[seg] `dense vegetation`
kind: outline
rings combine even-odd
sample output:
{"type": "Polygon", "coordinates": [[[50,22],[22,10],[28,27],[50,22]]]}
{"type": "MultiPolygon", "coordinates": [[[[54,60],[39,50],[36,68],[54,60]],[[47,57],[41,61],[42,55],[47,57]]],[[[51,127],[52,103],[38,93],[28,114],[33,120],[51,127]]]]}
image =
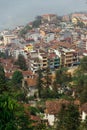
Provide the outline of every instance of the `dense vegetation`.
{"type": "Polygon", "coordinates": [[[34,21],[33,21],[31,26],[27,24],[19,33],[20,36],[24,38],[25,38],[25,34],[26,34],[31,30],[34,28],[38,28],[41,24],[41,16],[37,16],[34,21]]]}
{"type": "Polygon", "coordinates": [[[18,57],[17,61],[14,63],[19,66],[21,70],[27,70],[28,69],[27,66],[26,60],[24,56],[21,54],[19,54],[18,57]]]}
{"type": "Polygon", "coordinates": [[[68,107],[64,106],[63,105],[59,114],[58,115],[58,119],[60,120],[57,120],[57,129],[60,130],[77,130],[79,128],[80,122],[80,115],[78,109],[75,105],[71,104],[69,104],[68,107]]]}
{"type": "MultiPolygon", "coordinates": [[[[0,130],[40,130],[53,130],[51,129],[58,130],[86,130],[87,128],[87,119],[83,122],[81,122],[80,117],[79,108],[74,105],[73,102],[75,99],[79,99],[81,103],[82,104],[87,102],[87,57],[85,57],[81,60],[80,64],[81,63],[80,65],[74,74],[74,75],[67,73],[67,69],[65,68],[59,68],[56,72],[56,74],[54,80],[52,81],[51,73],[48,67],[45,71],[43,71],[39,69],[38,74],[38,80],[37,84],[38,90],[38,97],[40,101],[40,102],[39,106],[37,103],[36,107],[37,108],[28,106],[26,107],[25,108],[26,105],[25,104],[29,102],[29,99],[27,99],[25,91],[22,88],[22,82],[23,76],[21,72],[19,71],[15,71],[13,74],[12,79],[8,80],[7,78],[6,80],[4,69],[2,65],[0,65],[0,130]],[[62,106],[62,108],[60,112],[58,113],[57,120],[55,123],[54,127],[50,127],[43,122],[44,123],[40,123],[34,126],[33,124],[35,123],[30,117],[30,115],[34,115],[34,116],[38,115],[41,116],[40,114],[44,112],[45,107],[41,102],[45,101],[48,99],[61,99],[59,98],[70,99],[68,100],[72,103],[67,106],[62,106]],[[72,96],[72,92],[73,88],[75,90],[75,94],[73,98],[72,96]],[[61,92],[59,91],[60,89],[65,91],[61,92]],[[67,91],[67,87],[69,88],[67,91]]],[[[21,69],[25,70],[26,63],[25,65],[21,67],[25,67],[21,69]]],[[[19,63],[24,63],[20,61],[19,61],[19,63]]],[[[37,98],[37,95],[36,97],[33,98],[37,98]]]]}

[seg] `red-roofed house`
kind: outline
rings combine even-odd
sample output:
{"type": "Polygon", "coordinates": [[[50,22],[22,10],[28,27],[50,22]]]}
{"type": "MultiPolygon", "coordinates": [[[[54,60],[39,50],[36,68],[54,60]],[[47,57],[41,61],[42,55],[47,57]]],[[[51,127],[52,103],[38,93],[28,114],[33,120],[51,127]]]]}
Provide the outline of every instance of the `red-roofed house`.
{"type": "Polygon", "coordinates": [[[47,101],[46,102],[46,106],[45,115],[44,119],[48,119],[48,121],[49,125],[53,126],[56,118],[56,116],[61,109],[62,105],[64,104],[66,107],[69,103],[69,101],[60,99],[61,100],[47,101]]]}

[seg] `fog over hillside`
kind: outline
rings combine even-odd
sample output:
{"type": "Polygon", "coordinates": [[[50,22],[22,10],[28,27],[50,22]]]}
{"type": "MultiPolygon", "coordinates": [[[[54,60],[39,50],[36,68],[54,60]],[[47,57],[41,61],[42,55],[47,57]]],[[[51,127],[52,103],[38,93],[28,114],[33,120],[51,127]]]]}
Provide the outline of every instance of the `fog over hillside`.
{"type": "Polygon", "coordinates": [[[15,27],[17,25],[25,24],[30,21],[34,19],[35,17],[35,16],[47,13],[54,13],[60,15],[61,15],[77,11],[87,11],[87,5],[85,0],[60,0],[62,1],[56,0],[0,0],[0,29],[15,27]]]}

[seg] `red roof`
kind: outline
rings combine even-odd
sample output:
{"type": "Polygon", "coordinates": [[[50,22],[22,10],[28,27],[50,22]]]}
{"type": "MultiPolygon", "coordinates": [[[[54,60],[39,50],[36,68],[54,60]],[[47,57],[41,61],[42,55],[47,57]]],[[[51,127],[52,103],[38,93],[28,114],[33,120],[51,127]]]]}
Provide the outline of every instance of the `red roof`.
{"type": "Polygon", "coordinates": [[[82,105],[81,110],[85,112],[86,114],[87,112],[87,101],[86,103],[82,105]]]}
{"type": "Polygon", "coordinates": [[[61,100],[63,99],[59,100],[51,101],[46,101],[46,113],[53,114],[55,115],[56,113],[57,115],[60,110],[62,106],[62,104],[66,105],[66,107],[69,103],[69,101],[65,100],[61,100]]]}
{"type": "Polygon", "coordinates": [[[32,71],[28,70],[29,71],[22,71],[23,76],[33,75],[32,71]]]}
{"type": "Polygon", "coordinates": [[[56,54],[55,53],[51,53],[49,56],[49,58],[55,58],[56,56],[56,54]]]}

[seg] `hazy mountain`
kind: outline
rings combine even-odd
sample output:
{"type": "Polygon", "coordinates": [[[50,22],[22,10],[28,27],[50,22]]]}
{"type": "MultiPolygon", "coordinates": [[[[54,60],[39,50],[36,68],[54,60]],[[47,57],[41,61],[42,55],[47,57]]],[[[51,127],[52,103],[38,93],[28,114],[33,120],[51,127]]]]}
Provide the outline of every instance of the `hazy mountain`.
{"type": "Polygon", "coordinates": [[[0,29],[4,28],[13,27],[17,25],[24,24],[25,24],[30,21],[34,19],[35,16],[47,13],[54,13],[60,15],[69,13],[77,11],[87,11],[87,5],[85,0],[60,0],[62,1],[58,0],[0,0],[0,29]]]}

